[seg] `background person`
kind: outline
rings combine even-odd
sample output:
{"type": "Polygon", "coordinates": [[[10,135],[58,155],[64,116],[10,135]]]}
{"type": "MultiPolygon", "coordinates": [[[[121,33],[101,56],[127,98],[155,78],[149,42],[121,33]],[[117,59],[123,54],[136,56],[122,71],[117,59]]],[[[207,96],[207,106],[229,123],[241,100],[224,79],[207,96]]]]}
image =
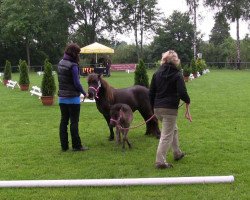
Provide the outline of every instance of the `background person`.
{"type": "Polygon", "coordinates": [[[76,44],[73,43],[68,45],[65,50],[63,58],[58,65],[58,73],[59,89],[58,93],[59,99],[59,104],[61,113],[60,130],[59,132],[62,151],[66,151],[69,149],[68,138],[68,134],[67,127],[70,119],[70,129],[72,144],[73,151],[83,151],[88,148],[82,145],[79,133],[78,127],[80,111],[80,96],[81,92],[86,98],[87,95],[80,83],[80,72],[78,63],[79,59],[80,47],[76,44]]]}
{"type": "Polygon", "coordinates": [[[111,60],[109,56],[107,56],[106,63],[106,76],[110,77],[111,73],[110,75],[111,61],[111,60]]]}
{"type": "Polygon", "coordinates": [[[172,146],[175,161],[183,158],[184,154],[179,147],[178,130],[176,122],[177,118],[178,110],[180,99],[186,103],[186,109],[185,116],[191,123],[192,119],[189,107],[190,103],[190,99],[188,94],[186,88],[181,71],[176,67],[179,65],[180,61],[176,52],[171,50],[170,50],[162,54],[161,64],[160,68],[155,72],[152,78],[150,86],[150,99],[151,105],[154,109],[154,112],[156,116],[162,123],[161,137],[157,149],[155,166],[159,169],[169,168],[173,166],[166,161],[167,153],[172,146]]]}

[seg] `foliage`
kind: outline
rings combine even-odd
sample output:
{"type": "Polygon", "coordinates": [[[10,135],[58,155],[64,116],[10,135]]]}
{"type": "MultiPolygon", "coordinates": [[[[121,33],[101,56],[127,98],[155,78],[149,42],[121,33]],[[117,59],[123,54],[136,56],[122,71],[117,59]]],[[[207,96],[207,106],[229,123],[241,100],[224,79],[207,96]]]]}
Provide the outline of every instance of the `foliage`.
{"type": "Polygon", "coordinates": [[[103,32],[103,31],[107,31],[111,32],[114,27],[115,26],[114,21],[116,17],[115,8],[111,5],[109,0],[103,0],[99,1],[91,0],[88,1],[84,0],[70,0],[70,2],[75,6],[76,22],[78,26],[76,32],[72,35],[71,39],[75,42],[79,43],[79,45],[84,46],[92,43],[96,41],[100,37],[103,32]]]}
{"type": "Polygon", "coordinates": [[[28,67],[26,61],[24,60],[20,60],[19,63],[19,69],[20,73],[19,82],[20,85],[28,85],[30,84],[29,77],[28,67]]]}
{"type": "Polygon", "coordinates": [[[56,88],[55,81],[54,77],[52,73],[52,64],[46,59],[44,63],[44,73],[41,86],[42,96],[54,96],[55,92],[56,92],[56,88]]]}
{"type": "Polygon", "coordinates": [[[234,63],[237,57],[236,54],[236,50],[235,41],[230,37],[226,39],[220,45],[216,45],[216,47],[213,43],[207,44],[209,43],[202,43],[201,46],[201,50],[203,53],[203,58],[208,62],[212,62],[216,63],[217,67],[221,68],[224,67],[225,67],[225,63],[220,63],[223,62],[234,63]]]}
{"type": "Polygon", "coordinates": [[[124,30],[128,30],[132,29],[134,33],[138,60],[142,58],[143,54],[144,30],[145,31],[152,31],[154,32],[159,25],[159,20],[160,14],[157,8],[156,9],[157,1],[155,0],[144,0],[134,1],[120,0],[116,0],[118,1],[113,1],[115,2],[115,6],[118,8],[119,12],[119,16],[120,28],[121,32],[124,32],[124,30]]]}
{"type": "Polygon", "coordinates": [[[250,62],[250,53],[249,55],[250,49],[250,39],[249,35],[245,35],[247,36],[241,41],[241,55],[242,61],[246,62],[250,62]]]}
{"type": "Polygon", "coordinates": [[[174,11],[172,15],[167,19],[166,19],[164,24],[162,28],[158,29],[157,34],[157,35],[151,45],[152,53],[152,57],[157,58],[157,60],[160,58],[162,53],[168,51],[169,49],[173,49],[177,52],[182,63],[190,62],[190,60],[192,57],[193,51],[192,53],[192,48],[193,44],[192,44],[194,32],[193,30],[193,26],[190,22],[189,14],[185,13],[183,14],[179,12],[175,11],[174,11]]]}
{"type": "Polygon", "coordinates": [[[137,63],[136,49],[135,45],[129,45],[125,43],[120,43],[122,44],[117,45],[115,49],[115,53],[116,54],[112,55],[112,62],[115,63],[137,63]]]}
{"type": "Polygon", "coordinates": [[[186,65],[183,66],[183,76],[188,77],[189,77],[189,76],[191,73],[191,67],[190,66],[186,64],[186,65]]]}
{"type": "MultiPolygon", "coordinates": [[[[61,49],[65,47],[65,44],[68,38],[68,32],[69,24],[72,23],[73,12],[73,8],[67,1],[57,0],[54,1],[50,0],[39,1],[41,0],[33,0],[23,4],[23,1],[5,0],[1,2],[0,11],[0,36],[4,42],[2,48],[5,47],[6,54],[12,55],[12,45],[17,49],[16,44],[20,47],[22,47],[22,58],[24,58],[23,52],[27,53],[26,58],[30,67],[32,54],[31,48],[35,50],[35,55],[43,59],[50,56],[53,60],[55,55],[58,62],[59,52],[61,56],[61,49]]],[[[18,50],[14,50],[18,52],[12,56],[20,58],[18,50]]],[[[39,63],[41,59],[36,61],[39,63]]],[[[17,59],[15,63],[19,63],[17,59]]],[[[36,64],[35,62],[31,64],[36,64]]]]}
{"type": "Polygon", "coordinates": [[[194,59],[192,59],[190,63],[191,71],[194,75],[196,73],[198,72],[198,67],[197,69],[196,63],[194,59]]]}
{"type": "Polygon", "coordinates": [[[221,44],[225,41],[224,40],[230,37],[230,32],[229,34],[230,27],[223,13],[217,13],[215,17],[215,23],[213,28],[212,28],[210,37],[209,42],[214,44],[216,46],[221,44]]]}
{"type": "MultiPolygon", "coordinates": [[[[213,7],[219,8],[223,14],[225,14],[226,17],[232,21],[236,21],[236,27],[237,39],[236,43],[237,49],[237,62],[241,62],[240,47],[239,29],[240,25],[239,20],[241,18],[246,20],[250,19],[250,14],[249,16],[250,10],[250,1],[248,0],[205,0],[205,5],[213,7]]],[[[237,65],[237,68],[241,70],[240,65],[237,65]]]]}
{"type": "Polygon", "coordinates": [[[6,60],[4,71],[4,74],[3,79],[6,80],[11,80],[12,74],[11,69],[11,65],[10,61],[6,60]]]}
{"type": "Polygon", "coordinates": [[[203,59],[198,58],[197,60],[196,58],[195,64],[198,72],[201,74],[203,73],[203,69],[204,71],[207,67],[205,60],[203,59]]]}
{"type": "Polygon", "coordinates": [[[149,86],[149,79],[147,74],[146,67],[143,61],[144,60],[140,60],[140,61],[136,68],[134,78],[134,85],[140,85],[144,86],[148,88],[149,86]]]}

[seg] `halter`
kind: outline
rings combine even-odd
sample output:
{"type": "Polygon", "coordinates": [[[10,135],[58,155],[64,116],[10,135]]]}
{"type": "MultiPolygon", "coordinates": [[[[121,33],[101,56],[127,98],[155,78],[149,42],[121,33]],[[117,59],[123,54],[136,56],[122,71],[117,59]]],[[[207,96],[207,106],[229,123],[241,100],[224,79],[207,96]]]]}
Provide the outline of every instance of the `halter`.
{"type": "Polygon", "coordinates": [[[93,97],[99,99],[98,93],[101,86],[101,82],[99,80],[98,82],[98,87],[96,88],[92,86],[89,87],[89,89],[93,89],[95,92],[95,97],[93,97]]]}

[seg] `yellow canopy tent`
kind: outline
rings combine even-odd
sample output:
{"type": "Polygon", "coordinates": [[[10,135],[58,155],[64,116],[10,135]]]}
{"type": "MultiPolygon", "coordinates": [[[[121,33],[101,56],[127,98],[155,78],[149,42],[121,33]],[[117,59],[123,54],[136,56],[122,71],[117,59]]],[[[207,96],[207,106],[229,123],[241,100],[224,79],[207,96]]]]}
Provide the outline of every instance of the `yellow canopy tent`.
{"type": "Polygon", "coordinates": [[[80,53],[85,54],[96,54],[96,63],[97,61],[97,54],[108,53],[114,53],[114,49],[108,47],[99,43],[95,42],[96,43],[93,43],[84,47],[82,47],[80,53]]]}

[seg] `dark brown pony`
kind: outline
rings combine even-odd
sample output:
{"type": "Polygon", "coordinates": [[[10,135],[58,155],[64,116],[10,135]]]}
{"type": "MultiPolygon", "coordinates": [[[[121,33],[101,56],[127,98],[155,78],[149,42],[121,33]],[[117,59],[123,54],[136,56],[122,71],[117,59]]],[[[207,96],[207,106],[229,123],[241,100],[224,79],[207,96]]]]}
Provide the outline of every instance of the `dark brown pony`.
{"type": "MultiPolygon", "coordinates": [[[[90,74],[87,79],[88,83],[88,88],[89,98],[95,98],[96,105],[100,113],[102,113],[108,125],[110,121],[110,109],[113,104],[119,103],[128,104],[131,108],[133,112],[138,110],[146,122],[153,114],[153,111],[149,99],[149,90],[145,87],[137,85],[127,88],[120,89],[116,89],[110,86],[107,81],[104,80],[101,75],[94,74],[90,74]]],[[[150,134],[154,134],[158,139],[160,136],[160,131],[158,125],[157,117],[153,117],[147,124],[146,135],[150,134]]],[[[109,140],[113,140],[114,136],[113,127],[109,127],[110,133],[109,140]]]]}

